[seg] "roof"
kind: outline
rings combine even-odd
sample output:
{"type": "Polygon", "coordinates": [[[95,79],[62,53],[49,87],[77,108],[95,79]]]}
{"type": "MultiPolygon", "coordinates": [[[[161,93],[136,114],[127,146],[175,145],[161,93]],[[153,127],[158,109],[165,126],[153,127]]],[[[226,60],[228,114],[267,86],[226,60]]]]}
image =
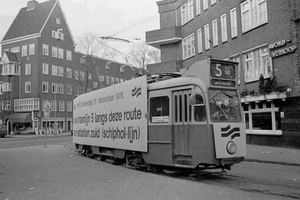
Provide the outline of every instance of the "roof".
{"type": "Polygon", "coordinates": [[[9,61],[19,63],[20,62],[17,56],[17,54],[10,52],[5,51],[6,54],[9,61]]]}
{"type": "Polygon", "coordinates": [[[51,11],[57,0],[49,0],[51,1],[41,2],[43,3],[38,3],[35,8],[29,11],[26,11],[28,7],[21,8],[21,9],[3,38],[3,41],[11,39],[29,35],[38,33],[42,30],[43,26],[47,19],[51,11]]]}

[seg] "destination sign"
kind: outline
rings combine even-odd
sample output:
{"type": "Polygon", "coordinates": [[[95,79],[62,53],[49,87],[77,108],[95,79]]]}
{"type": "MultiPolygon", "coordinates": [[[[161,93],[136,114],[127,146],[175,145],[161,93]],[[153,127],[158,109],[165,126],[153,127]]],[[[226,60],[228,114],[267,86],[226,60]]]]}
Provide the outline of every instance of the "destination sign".
{"type": "Polygon", "coordinates": [[[229,64],[219,63],[212,62],[210,66],[210,72],[211,76],[215,78],[226,79],[235,79],[236,77],[236,71],[235,67],[237,67],[233,64],[229,64]]]}
{"type": "Polygon", "coordinates": [[[236,86],[236,82],[235,81],[225,80],[215,79],[211,79],[211,85],[216,86],[221,86],[230,87],[234,87],[236,86]]]}

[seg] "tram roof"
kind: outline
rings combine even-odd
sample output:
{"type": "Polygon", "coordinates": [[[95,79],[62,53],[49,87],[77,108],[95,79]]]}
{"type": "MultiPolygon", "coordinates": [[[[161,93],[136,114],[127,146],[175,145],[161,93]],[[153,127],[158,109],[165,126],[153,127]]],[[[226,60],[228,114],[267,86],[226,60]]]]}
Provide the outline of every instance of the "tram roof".
{"type": "Polygon", "coordinates": [[[148,85],[148,90],[154,90],[170,88],[181,87],[191,85],[197,85],[204,89],[207,87],[204,81],[199,78],[200,77],[193,76],[189,76],[187,77],[182,77],[174,78],[149,84],[148,85]]]}

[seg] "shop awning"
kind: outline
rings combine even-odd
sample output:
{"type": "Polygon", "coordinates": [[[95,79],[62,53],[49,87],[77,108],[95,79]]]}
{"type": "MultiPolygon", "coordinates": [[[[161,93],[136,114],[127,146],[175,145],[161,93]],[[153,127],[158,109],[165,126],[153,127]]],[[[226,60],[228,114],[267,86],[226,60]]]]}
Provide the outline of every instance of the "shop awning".
{"type": "Polygon", "coordinates": [[[10,120],[14,123],[21,123],[32,122],[32,120],[31,113],[14,113],[10,118],[10,120]]]}

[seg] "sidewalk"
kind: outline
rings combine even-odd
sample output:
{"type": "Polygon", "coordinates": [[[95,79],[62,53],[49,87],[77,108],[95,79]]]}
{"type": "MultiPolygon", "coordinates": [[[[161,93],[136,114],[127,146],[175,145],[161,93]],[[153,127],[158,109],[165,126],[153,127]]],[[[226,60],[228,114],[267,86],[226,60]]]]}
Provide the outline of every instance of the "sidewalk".
{"type": "Polygon", "coordinates": [[[289,165],[300,166],[300,149],[285,148],[279,147],[273,147],[265,146],[253,145],[247,144],[247,152],[246,156],[245,161],[260,162],[270,163],[281,164],[289,165]]]}

